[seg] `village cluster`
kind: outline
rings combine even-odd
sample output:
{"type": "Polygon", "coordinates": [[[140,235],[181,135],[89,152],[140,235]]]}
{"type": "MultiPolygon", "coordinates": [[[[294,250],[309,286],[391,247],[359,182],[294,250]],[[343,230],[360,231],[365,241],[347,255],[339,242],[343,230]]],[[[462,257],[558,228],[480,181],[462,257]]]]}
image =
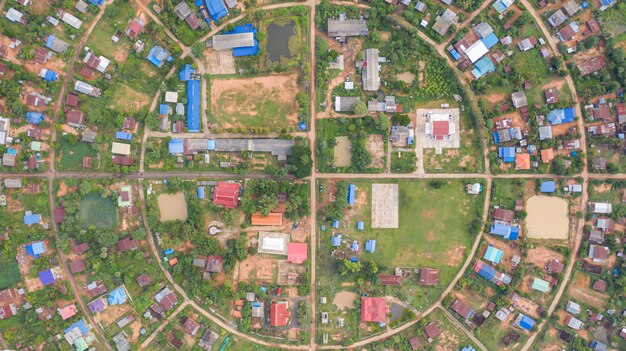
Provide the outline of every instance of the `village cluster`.
{"type": "Polygon", "coordinates": [[[622,0],[331,0],[294,2],[262,0],[70,0],[0,0],[0,348],[10,350],[316,350],[320,349],[476,351],[481,350],[609,351],[626,349],[625,261],[626,239],[626,1],[622,0]]]}

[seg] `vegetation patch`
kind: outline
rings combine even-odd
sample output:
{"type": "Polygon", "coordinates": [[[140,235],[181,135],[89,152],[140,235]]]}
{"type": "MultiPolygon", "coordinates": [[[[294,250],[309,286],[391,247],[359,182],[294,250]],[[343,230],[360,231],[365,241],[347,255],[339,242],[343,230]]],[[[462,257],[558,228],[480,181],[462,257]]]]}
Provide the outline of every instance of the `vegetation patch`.
{"type": "Polygon", "coordinates": [[[82,197],[79,208],[79,220],[81,227],[85,228],[94,227],[97,229],[114,229],[117,225],[117,208],[115,202],[108,197],[102,197],[99,193],[93,192],[82,197]]]}

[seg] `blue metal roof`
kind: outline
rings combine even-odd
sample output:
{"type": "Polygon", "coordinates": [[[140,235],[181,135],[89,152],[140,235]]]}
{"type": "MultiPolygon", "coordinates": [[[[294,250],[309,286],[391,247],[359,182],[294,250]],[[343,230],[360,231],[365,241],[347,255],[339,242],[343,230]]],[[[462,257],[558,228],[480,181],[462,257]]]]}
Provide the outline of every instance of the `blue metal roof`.
{"type": "Polygon", "coordinates": [[[453,58],[457,61],[461,58],[461,56],[457,50],[453,48],[450,50],[449,51],[453,58]]]}
{"type": "Polygon", "coordinates": [[[45,74],[43,78],[46,81],[56,81],[58,78],[58,73],[54,71],[47,69],[46,70],[45,74]]]}
{"type": "Polygon", "coordinates": [[[334,220],[332,223],[332,227],[335,228],[339,228],[340,222],[339,220],[334,220]]]}
{"type": "Polygon", "coordinates": [[[212,151],[216,149],[216,141],[214,140],[208,140],[207,145],[209,151],[212,151]]]}
{"type": "Polygon", "coordinates": [[[489,280],[493,279],[497,272],[495,269],[490,266],[486,264],[483,264],[480,271],[478,273],[480,276],[484,278],[489,280]]]}
{"type": "Polygon", "coordinates": [[[174,59],[170,57],[170,56],[169,52],[165,49],[157,45],[155,45],[150,51],[147,57],[146,58],[152,63],[159,68],[162,67],[163,63],[164,60],[170,62],[174,59]]]}
{"type": "Polygon", "coordinates": [[[184,143],[183,139],[171,139],[168,144],[168,148],[170,155],[179,154],[183,154],[184,152],[184,143]]]}
{"type": "Polygon", "coordinates": [[[493,32],[486,37],[482,39],[483,44],[489,49],[490,49],[494,46],[499,42],[499,40],[493,32]]]}
{"type": "Polygon", "coordinates": [[[372,253],[374,253],[376,248],[376,240],[368,240],[365,244],[365,251],[372,253]]]}
{"type": "Polygon", "coordinates": [[[199,199],[205,199],[205,188],[203,187],[198,187],[197,191],[197,195],[199,199]]]}
{"type": "Polygon", "coordinates": [[[556,185],[555,181],[545,181],[541,183],[540,190],[543,193],[554,193],[556,188],[556,185]]]}
{"type": "Polygon", "coordinates": [[[496,248],[490,245],[487,249],[483,258],[496,264],[500,263],[503,257],[503,251],[496,248]]]}
{"type": "Polygon", "coordinates": [[[179,73],[179,80],[183,81],[187,81],[190,80],[192,75],[195,74],[195,70],[190,64],[186,64],[183,68],[179,73]]]}
{"type": "Polygon", "coordinates": [[[353,241],[352,245],[351,246],[352,251],[358,251],[359,247],[359,245],[358,241],[353,241]]]}
{"type": "Polygon", "coordinates": [[[573,122],[575,118],[575,113],[574,108],[570,107],[571,108],[560,109],[556,109],[549,112],[547,116],[548,121],[553,125],[560,125],[558,124],[573,122]]]}
{"type": "Polygon", "coordinates": [[[342,234],[335,236],[331,238],[331,244],[333,247],[337,247],[341,246],[342,234]]]}
{"type": "Polygon", "coordinates": [[[246,47],[238,47],[233,49],[233,56],[236,57],[252,56],[258,54],[258,42],[256,38],[256,34],[257,30],[252,24],[246,24],[244,25],[237,26],[231,31],[223,33],[226,34],[231,34],[250,33],[254,33],[254,45],[246,47]]]}
{"type": "Polygon", "coordinates": [[[111,305],[120,305],[124,303],[128,297],[124,288],[123,287],[119,287],[110,293],[109,292],[108,300],[108,304],[111,305]]]}
{"type": "Polygon", "coordinates": [[[188,132],[199,132],[200,126],[200,90],[201,82],[198,80],[187,80],[187,105],[186,109],[187,121],[187,126],[188,132]]]}
{"type": "Polygon", "coordinates": [[[30,214],[24,216],[24,224],[28,225],[40,223],[41,221],[41,215],[39,214],[30,214]]]}
{"type": "Polygon", "coordinates": [[[49,269],[38,273],[40,274],[39,275],[39,278],[43,285],[49,285],[55,282],[55,278],[51,270],[49,269]]]}
{"type": "Polygon", "coordinates": [[[529,317],[525,315],[522,315],[522,317],[518,323],[519,327],[528,331],[530,331],[533,327],[535,325],[535,321],[529,317]]]}
{"type": "Polygon", "coordinates": [[[472,73],[476,78],[477,79],[486,74],[495,71],[495,66],[492,61],[487,57],[489,56],[483,56],[482,58],[477,61],[476,61],[474,70],[472,70],[472,73]]]}
{"type": "Polygon", "coordinates": [[[214,21],[216,22],[221,18],[225,17],[226,16],[228,12],[222,0],[205,0],[206,5],[209,12],[214,21]]]}
{"type": "Polygon", "coordinates": [[[600,0],[601,5],[604,6],[609,6],[615,2],[615,0],[600,0]]]}
{"type": "Polygon", "coordinates": [[[159,109],[159,114],[164,115],[168,115],[169,113],[169,105],[167,104],[160,104],[159,109]]]}
{"type": "Polygon", "coordinates": [[[89,2],[95,6],[98,6],[102,4],[104,0],[89,0],[89,2]]]}
{"type": "Polygon", "coordinates": [[[43,113],[30,111],[26,113],[26,117],[29,123],[38,125],[44,120],[45,116],[43,113]]]}
{"type": "Polygon", "coordinates": [[[132,134],[125,132],[120,131],[116,132],[116,138],[122,140],[130,141],[132,138],[132,134]]]}
{"type": "Polygon", "coordinates": [[[349,205],[354,205],[355,201],[356,186],[353,184],[349,184],[348,188],[348,192],[347,199],[349,205]]]}
{"type": "Polygon", "coordinates": [[[475,349],[471,346],[467,346],[465,347],[460,351],[476,351],[476,349],[475,349]]]}
{"type": "Polygon", "coordinates": [[[38,258],[41,254],[45,253],[45,247],[44,243],[41,241],[26,246],[25,248],[27,255],[34,256],[32,257],[38,258]]]}
{"type": "Polygon", "coordinates": [[[363,221],[359,221],[358,223],[357,221],[357,230],[362,230],[360,231],[364,230],[364,223],[363,221]]]}
{"type": "Polygon", "coordinates": [[[503,237],[504,239],[515,240],[519,237],[519,227],[515,226],[512,226],[500,223],[494,223],[490,230],[490,234],[498,235],[503,237]]]}
{"type": "Polygon", "coordinates": [[[72,329],[77,328],[78,328],[83,335],[87,334],[89,333],[89,329],[85,324],[83,320],[82,319],[72,324],[67,328],[64,330],[64,334],[65,334],[69,333],[72,329]]]}
{"type": "Polygon", "coordinates": [[[515,158],[515,148],[513,147],[499,147],[498,150],[498,157],[503,159],[504,162],[514,162],[515,158]]]}

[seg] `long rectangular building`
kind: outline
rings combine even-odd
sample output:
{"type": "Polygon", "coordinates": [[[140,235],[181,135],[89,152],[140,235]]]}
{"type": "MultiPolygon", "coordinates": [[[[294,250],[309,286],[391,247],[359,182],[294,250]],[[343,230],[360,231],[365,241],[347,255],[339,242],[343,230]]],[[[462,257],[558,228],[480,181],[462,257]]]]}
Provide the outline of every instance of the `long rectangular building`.
{"type": "Polygon", "coordinates": [[[254,40],[254,33],[250,32],[246,33],[240,33],[217,35],[213,36],[212,41],[214,50],[225,50],[237,48],[242,47],[249,47],[255,45],[254,40]]]}
{"type": "Polygon", "coordinates": [[[367,22],[364,20],[342,19],[328,19],[328,35],[331,37],[338,37],[342,38],[350,36],[364,36],[368,35],[368,31],[367,22]]]}

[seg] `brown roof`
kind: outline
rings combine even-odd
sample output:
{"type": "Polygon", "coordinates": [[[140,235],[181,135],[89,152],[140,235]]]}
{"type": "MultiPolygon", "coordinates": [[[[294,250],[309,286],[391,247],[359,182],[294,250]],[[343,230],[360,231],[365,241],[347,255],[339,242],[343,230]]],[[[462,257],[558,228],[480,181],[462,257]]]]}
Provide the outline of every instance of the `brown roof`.
{"type": "Polygon", "coordinates": [[[441,331],[435,323],[431,322],[424,328],[424,330],[429,339],[433,339],[440,335],[441,333],[441,331]]]}
{"type": "Polygon", "coordinates": [[[506,346],[509,346],[510,344],[515,342],[519,340],[521,335],[514,331],[511,331],[505,335],[501,340],[502,344],[506,346]]]}
{"type": "Polygon", "coordinates": [[[592,287],[593,289],[601,292],[605,292],[607,285],[606,281],[599,279],[595,281],[592,287]]]}
{"type": "Polygon", "coordinates": [[[513,221],[514,217],[514,211],[500,208],[494,208],[492,212],[492,215],[493,219],[502,221],[511,222],[513,221]]]}
{"type": "Polygon", "coordinates": [[[56,207],[53,211],[53,217],[55,222],[58,223],[62,223],[65,219],[65,214],[66,216],[65,210],[64,208],[59,206],[60,207],[56,207]]]}
{"type": "Polygon", "coordinates": [[[251,224],[254,226],[278,226],[283,224],[283,213],[270,213],[266,216],[260,213],[254,213],[251,217],[251,224]]]}
{"type": "Polygon", "coordinates": [[[422,268],[424,269],[420,269],[420,285],[425,286],[434,286],[438,285],[438,270],[434,269],[426,268],[422,268]]]}
{"type": "Polygon", "coordinates": [[[187,24],[192,28],[190,29],[196,30],[199,26],[200,23],[198,18],[194,12],[192,12],[186,19],[187,24]]]}
{"type": "Polygon", "coordinates": [[[119,252],[124,252],[130,250],[134,250],[138,248],[138,242],[135,240],[129,238],[125,238],[120,240],[117,242],[119,252]]]}
{"type": "Polygon", "coordinates": [[[68,124],[83,125],[84,125],[85,121],[85,116],[84,112],[77,110],[71,110],[66,113],[66,120],[68,124]]]}
{"type": "Polygon", "coordinates": [[[107,290],[106,286],[102,280],[99,280],[95,282],[96,286],[93,290],[88,290],[86,286],[85,288],[86,294],[91,298],[92,298],[101,294],[107,291],[107,290]]]}
{"type": "Polygon", "coordinates": [[[130,156],[113,156],[112,159],[112,163],[117,165],[126,166],[132,166],[133,164],[133,158],[130,156]]]}
{"type": "Polygon", "coordinates": [[[92,157],[85,156],[82,160],[82,167],[85,168],[91,168],[92,157]]]}
{"type": "Polygon", "coordinates": [[[92,78],[95,74],[95,70],[86,66],[84,66],[78,71],[78,75],[81,75],[79,76],[89,79],[87,78],[92,78]]]}
{"type": "Polygon", "coordinates": [[[75,245],[72,246],[72,253],[76,255],[80,255],[84,253],[89,250],[89,244],[85,242],[83,243],[82,243],[75,245]]]}
{"type": "Polygon", "coordinates": [[[417,350],[421,349],[421,345],[419,341],[418,337],[414,337],[410,339],[409,342],[411,346],[412,350],[417,350]]]}
{"type": "Polygon", "coordinates": [[[462,317],[464,318],[468,318],[473,311],[473,309],[468,305],[461,300],[457,298],[452,304],[450,308],[462,317]]]}
{"type": "Polygon", "coordinates": [[[599,119],[607,121],[611,120],[611,116],[612,118],[613,116],[610,109],[606,106],[602,105],[592,110],[593,118],[595,119],[599,119]]]}
{"type": "Polygon", "coordinates": [[[600,70],[606,66],[607,62],[606,58],[603,56],[598,56],[586,60],[578,61],[577,66],[582,76],[588,75],[596,72],[600,70]]]}
{"type": "Polygon", "coordinates": [[[134,129],[136,122],[136,121],[134,118],[130,117],[125,117],[124,120],[122,128],[125,129],[130,130],[134,129]]]}
{"type": "Polygon", "coordinates": [[[399,285],[403,282],[403,278],[402,276],[390,275],[386,275],[382,274],[378,276],[380,285],[399,285]]]}
{"type": "Polygon", "coordinates": [[[70,93],[66,96],[65,105],[73,107],[77,107],[78,105],[78,96],[70,93]]]}
{"type": "Polygon", "coordinates": [[[70,270],[72,274],[74,274],[82,272],[86,269],[86,265],[84,260],[82,259],[81,259],[74,261],[70,262],[70,270]]]}
{"type": "Polygon", "coordinates": [[[186,332],[192,335],[196,335],[199,330],[200,326],[199,325],[196,321],[191,318],[187,318],[183,326],[186,332]]]}
{"type": "Polygon", "coordinates": [[[42,133],[41,129],[40,129],[36,127],[32,128],[29,128],[27,132],[28,137],[33,138],[31,139],[39,140],[41,139],[42,133]]]}
{"type": "Polygon", "coordinates": [[[550,88],[545,91],[546,104],[553,104],[557,102],[558,101],[556,88],[550,88]]]}
{"type": "Polygon", "coordinates": [[[593,18],[592,18],[587,21],[587,25],[589,29],[592,33],[600,32],[600,26],[598,22],[593,18]]]}
{"type": "Polygon", "coordinates": [[[34,54],[33,60],[38,63],[43,64],[45,64],[48,58],[49,52],[49,51],[41,47],[37,47],[34,54]]]}
{"type": "Polygon", "coordinates": [[[142,288],[150,284],[151,281],[149,276],[146,274],[142,274],[135,278],[140,287],[142,287],[142,288]]]}
{"type": "Polygon", "coordinates": [[[564,268],[564,264],[559,261],[555,259],[553,259],[548,263],[547,268],[548,272],[552,274],[553,273],[562,273],[564,268]]]}
{"type": "Polygon", "coordinates": [[[160,303],[162,307],[166,310],[168,310],[172,308],[178,302],[178,298],[175,293],[171,292],[162,298],[160,303]]]}

